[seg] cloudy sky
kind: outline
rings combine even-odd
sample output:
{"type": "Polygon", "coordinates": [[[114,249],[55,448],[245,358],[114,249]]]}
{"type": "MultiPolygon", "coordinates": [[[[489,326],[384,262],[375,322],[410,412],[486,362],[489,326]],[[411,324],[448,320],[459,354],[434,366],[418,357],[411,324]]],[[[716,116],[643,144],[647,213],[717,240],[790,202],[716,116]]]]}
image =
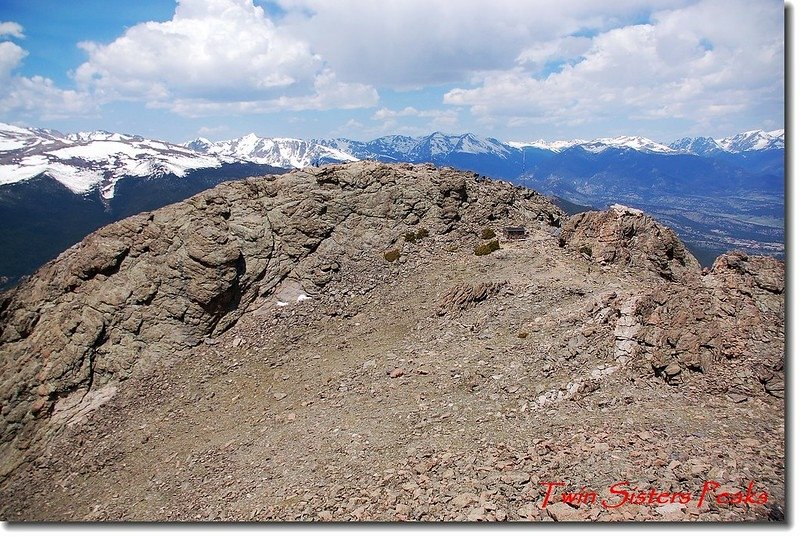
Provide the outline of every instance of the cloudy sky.
{"type": "Polygon", "coordinates": [[[640,135],[667,142],[688,135],[724,136],[750,129],[775,129],[784,127],[784,3],[769,0],[389,0],[0,0],[0,121],[69,131],[103,129],[181,142],[199,136],[220,140],[252,132],[265,136],[374,138],[384,134],[471,133],[507,140],[591,138],[624,134],[640,135]]]}

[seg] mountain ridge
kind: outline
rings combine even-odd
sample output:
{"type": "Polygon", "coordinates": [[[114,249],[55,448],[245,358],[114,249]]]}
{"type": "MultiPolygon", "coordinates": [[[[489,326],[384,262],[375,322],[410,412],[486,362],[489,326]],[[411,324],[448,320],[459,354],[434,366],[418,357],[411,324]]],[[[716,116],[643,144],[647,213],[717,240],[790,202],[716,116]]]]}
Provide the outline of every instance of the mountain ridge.
{"type": "Polygon", "coordinates": [[[119,218],[180,200],[222,181],[298,168],[359,160],[430,163],[452,167],[524,185],[574,204],[599,208],[618,202],[644,209],[676,229],[706,266],[719,254],[736,247],[760,254],[783,255],[783,192],[784,158],[783,131],[749,131],[717,141],[709,138],[684,140],[674,148],[640,137],[620,137],[562,142],[506,143],[468,133],[453,135],[437,132],[424,136],[391,135],[364,142],[342,138],[328,139],[262,138],[253,133],[217,143],[201,137],[180,146],[129,134],[93,131],[64,135],[55,131],[0,124],[0,214],[5,222],[0,244],[8,254],[0,264],[0,285],[13,281],[85,235],[86,231],[119,218]],[[48,177],[71,193],[72,197],[47,184],[48,177]],[[36,225],[25,215],[42,214],[36,225]],[[53,217],[41,213],[44,206],[52,208],[53,217]]]}
{"type": "Polygon", "coordinates": [[[785,499],[784,354],[784,263],[775,259],[730,251],[704,270],[672,230],[640,211],[620,205],[567,217],[542,195],[524,187],[434,165],[357,162],[226,183],[155,211],[138,214],[99,229],[0,297],[0,498],[0,517],[7,520],[333,521],[764,520],[782,517],[785,499]],[[605,497],[612,483],[627,482],[637,490],[683,491],[696,498],[712,478],[729,491],[755,487],[766,495],[763,504],[700,509],[693,505],[632,504],[616,509],[542,502],[543,482],[565,478],[605,497]],[[478,256],[488,231],[495,233],[499,250],[478,256]],[[513,241],[503,234],[507,226],[524,226],[526,237],[513,241]]]}
{"type": "Polygon", "coordinates": [[[141,136],[116,133],[100,130],[63,135],[57,132],[38,129],[19,129],[0,122],[0,185],[8,184],[31,179],[40,175],[48,175],[81,196],[97,188],[104,199],[112,199],[117,181],[123,177],[159,177],[170,174],[180,178],[195,169],[221,168],[224,164],[237,163],[233,158],[203,155],[180,145],[145,138],[141,136]]]}
{"type": "Polygon", "coordinates": [[[52,130],[21,127],[0,123],[0,184],[8,184],[29,179],[41,174],[48,174],[78,194],[83,194],[98,186],[104,198],[113,197],[115,180],[123,176],[149,177],[171,173],[179,177],[194,169],[219,167],[236,162],[246,162],[284,168],[298,168],[329,163],[362,160],[407,161],[431,161],[438,164],[452,154],[487,155],[500,160],[522,160],[525,149],[537,149],[555,154],[577,147],[598,154],[611,149],[629,149],[646,153],[712,155],[719,152],[736,153],[784,148],[784,133],[782,129],[767,132],[762,130],[747,131],[721,139],[703,137],[679,139],[667,145],[639,136],[622,136],[568,141],[502,142],[494,138],[480,138],[471,133],[451,135],[438,132],[418,137],[390,135],[364,142],[344,138],[303,140],[294,138],[264,137],[251,133],[238,138],[214,142],[206,138],[198,138],[180,145],[142,137],[99,130],[64,135],[52,130]]]}

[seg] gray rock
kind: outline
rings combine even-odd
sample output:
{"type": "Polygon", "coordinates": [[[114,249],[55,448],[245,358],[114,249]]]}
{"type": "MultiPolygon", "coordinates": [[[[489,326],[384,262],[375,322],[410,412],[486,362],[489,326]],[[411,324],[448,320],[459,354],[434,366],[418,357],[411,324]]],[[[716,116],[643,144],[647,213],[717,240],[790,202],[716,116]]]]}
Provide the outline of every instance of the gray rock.
{"type": "Polygon", "coordinates": [[[682,279],[686,273],[700,273],[700,265],[672,231],[640,211],[615,206],[604,212],[594,211],[577,214],[565,222],[558,241],[562,246],[603,264],[611,264],[637,268],[650,271],[664,279],[671,281],[682,279]]]}
{"type": "Polygon", "coordinates": [[[140,214],[104,227],[60,255],[15,288],[0,295],[0,368],[4,373],[0,391],[0,476],[19,464],[15,438],[38,438],[55,402],[75,392],[122,380],[166,357],[204,341],[209,345],[238,319],[257,298],[271,296],[284,280],[295,280],[309,293],[327,284],[339,269],[339,260],[363,256],[379,257],[413,224],[426,227],[434,235],[460,226],[481,225],[490,217],[521,216],[548,224],[557,223],[563,213],[540,194],[504,183],[478,182],[474,175],[426,165],[388,164],[360,162],[224,184],[153,212],[140,214]]]}

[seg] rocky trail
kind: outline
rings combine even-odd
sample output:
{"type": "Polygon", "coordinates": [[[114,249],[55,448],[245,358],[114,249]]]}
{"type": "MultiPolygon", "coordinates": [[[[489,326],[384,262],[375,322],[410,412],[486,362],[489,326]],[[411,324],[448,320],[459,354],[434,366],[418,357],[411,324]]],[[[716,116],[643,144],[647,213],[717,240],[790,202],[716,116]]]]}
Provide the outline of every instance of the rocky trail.
{"type": "Polygon", "coordinates": [[[4,520],[615,521],[732,521],[784,518],[783,263],[733,252],[703,270],[671,231],[639,212],[622,206],[569,218],[534,192],[434,167],[359,163],[224,185],[176,205],[101,229],[0,299],[3,434],[0,514],[4,520]],[[684,493],[689,501],[625,501],[631,494],[684,493]],[[474,248],[490,241],[488,228],[499,237],[500,250],[477,256],[474,248]],[[501,234],[506,225],[526,226],[525,240],[507,240],[501,234]]]}

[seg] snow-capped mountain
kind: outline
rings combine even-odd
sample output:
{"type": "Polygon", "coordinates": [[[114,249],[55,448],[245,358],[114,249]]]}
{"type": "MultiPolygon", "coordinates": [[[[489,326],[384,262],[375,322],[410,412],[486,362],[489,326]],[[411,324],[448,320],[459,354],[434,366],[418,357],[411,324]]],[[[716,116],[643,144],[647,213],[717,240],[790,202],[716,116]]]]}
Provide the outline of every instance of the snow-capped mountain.
{"type": "Polygon", "coordinates": [[[514,141],[508,142],[508,145],[518,149],[532,148],[542,150],[558,153],[566,149],[590,142],[589,141],[580,139],[561,141],[548,141],[541,139],[530,142],[520,142],[514,141]]]}
{"type": "Polygon", "coordinates": [[[530,164],[530,149],[556,155],[576,147],[596,155],[612,150],[667,155],[690,154],[705,156],[723,152],[732,154],[784,148],[784,131],[749,131],[722,139],[702,138],[684,138],[667,145],[643,137],[621,136],[589,140],[514,142],[504,143],[492,138],[481,138],[472,134],[450,135],[438,132],[422,137],[388,136],[365,142],[341,138],[326,140],[305,140],[289,138],[264,138],[252,133],[235,139],[215,142],[202,138],[180,145],[137,136],[103,131],[82,132],[64,135],[56,131],[21,127],[0,123],[0,185],[14,183],[46,174],[76,193],[85,193],[97,187],[105,199],[113,198],[117,181],[123,177],[157,177],[169,175],[184,177],[190,170],[213,169],[236,163],[267,165],[280,168],[295,168],[365,159],[388,161],[429,162],[460,167],[504,178],[515,178],[530,164]]]}
{"type": "Polygon", "coordinates": [[[710,155],[726,150],[716,140],[710,137],[684,137],[670,144],[671,148],[677,151],[690,154],[701,155],[710,155]]]}
{"type": "Polygon", "coordinates": [[[362,160],[401,161],[407,155],[411,154],[419,139],[414,137],[399,135],[392,135],[379,138],[368,142],[358,141],[342,138],[315,141],[326,146],[336,149],[362,160]]]}
{"type": "Polygon", "coordinates": [[[395,135],[382,137],[368,142],[363,142],[340,138],[331,140],[319,140],[318,142],[329,147],[334,147],[359,159],[380,160],[384,161],[437,162],[456,154],[484,155],[503,158],[508,157],[515,149],[493,138],[480,138],[473,134],[450,135],[439,132],[435,132],[427,136],[415,137],[395,135]]]}
{"type": "Polygon", "coordinates": [[[199,138],[183,145],[187,148],[203,154],[284,168],[301,168],[335,162],[346,162],[360,160],[355,157],[334,147],[329,147],[315,141],[287,138],[264,138],[251,133],[242,137],[231,140],[215,142],[199,138]]]}
{"type": "Polygon", "coordinates": [[[510,152],[508,145],[504,144],[493,138],[480,138],[470,133],[459,135],[449,135],[436,132],[431,135],[419,138],[417,144],[411,149],[410,154],[413,158],[436,157],[446,156],[454,153],[481,154],[489,154],[502,157],[508,156],[510,152]]]}
{"type": "Polygon", "coordinates": [[[771,149],[784,149],[785,138],[783,129],[766,132],[762,130],[747,131],[718,141],[721,147],[730,152],[740,152],[771,149]]]}
{"type": "Polygon", "coordinates": [[[675,151],[668,146],[643,137],[627,136],[620,136],[611,138],[601,138],[579,145],[586,150],[595,153],[599,153],[611,148],[624,149],[630,149],[641,152],[648,153],[674,153],[675,151]]]}
{"type": "Polygon", "coordinates": [[[693,154],[706,156],[721,152],[736,153],[777,149],[785,149],[785,134],[783,129],[770,131],[756,130],[748,131],[724,138],[718,139],[707,137],[683,138],[672,143],[669,147],[675,150],[693,154]]]}
{"type": "Polygon", "coordinates": [[[0,122],[0,155],[13,151],[31,151],[36,149],[55,145],[61,142],[62,136],[57,132],[45,129],[41,129],[18,127],[0,122]]]}
{"type": "Polygon", "coordinates": [[[201,154],[182,146],[135,136],[99,131],[63,135],[57,132],[38,129],[28,129],[0,123],[0,185],[20,182],[45,174],[62,184],[76,194],[84,194],[98,187],[104,199],[113,198],[117,181],[123,177],[158,177],[170,174],[181,178],[193,169],[218,168],[224,164],[236,162],[233,158],[201,154]]]}
{"type": "Polygon", "coordinates": [[[741,133],[726,138],[716,139],[709,137],[690,137],[682,138],[667,145],[647,138],[636,136],[623,136],[600,138],[589,141],[580,139],[557,141],[538,140],[530,142],[508,142],[508,146],[520,149],[533,148],[559,153],[565,150],[577,147],[593,153],[598,153],[611,149],[632,149],[638,152],[671,154],[684,153],[699,155],[708,155],[722,151],[733,153],[738,153],[757,150],[778,149],[784,149],[784,129],[772,131],[754,130],[741,133]]]}
{"type": "Polygon", "coordinates": [[[510,146],[522,149],[528,147],[546,150],[557,153],[573,148],[578,147],[593,153],[599,153],[611,149],[628,149],[646,153],[676,153],[676,151],[668,146],[643,137],[633,136],[618,136],[614,137],[600,138],[589,141],[580,139],[565,141],[554,141],[550,142],[542,140],[531,142],[509,142],[510,146]]]}

